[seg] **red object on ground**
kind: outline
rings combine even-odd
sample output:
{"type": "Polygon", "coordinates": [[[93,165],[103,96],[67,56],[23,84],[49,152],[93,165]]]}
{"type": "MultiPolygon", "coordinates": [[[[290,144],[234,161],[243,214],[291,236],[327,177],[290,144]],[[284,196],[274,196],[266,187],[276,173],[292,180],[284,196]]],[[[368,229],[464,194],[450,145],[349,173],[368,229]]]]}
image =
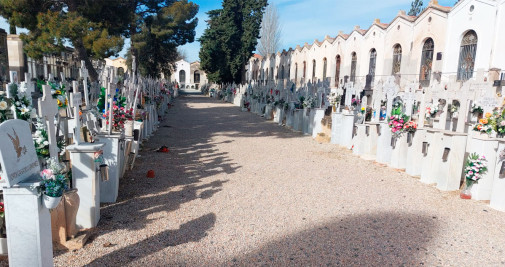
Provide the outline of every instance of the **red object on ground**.
{"type": "Polygon", "coordinates": [[[155,174],[153,170],[149,170],[147,173],[147,178],[155,178],[155,174]]]}
{"type": "Polygon", "coordinates": [[[164,147],[159,151],[161,152],[168,153],[169,151],[169,149],[165,147],[164,147]]]}
{"type": "Polygon", "coordinates": [[[464,193],[460,193],[460,198],[463,199],[471,199],[472,196],[464,193]]]}

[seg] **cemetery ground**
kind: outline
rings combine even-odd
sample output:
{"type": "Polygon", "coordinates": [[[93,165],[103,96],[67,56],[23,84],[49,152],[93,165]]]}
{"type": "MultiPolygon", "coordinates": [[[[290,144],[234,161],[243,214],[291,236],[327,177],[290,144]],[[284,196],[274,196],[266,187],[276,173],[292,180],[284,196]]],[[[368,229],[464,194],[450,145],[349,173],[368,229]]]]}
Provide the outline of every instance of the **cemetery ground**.
{"type": "Polygon", "coordinates": [[[366,265],[493,266],[505,264],[505,213],[493,210],[484,202],[462,200],[456,192],[442,192],[402,172],[358,158],[349,151],[335,145],[321,144],[308,136],[293,132],[248,112],[241,112],[238,107],[199,95],[188,95],[179,98],[156,133],[144,146],[134,169],[127,172],[120,182],[118,203],[102,205],[100,222],[87,245],[81,250],[55,253],[55,266],[136,266],[140,265],[201,266],[251,266],[264,265],[283,266],[366,265]],[[153,151],[164,144],[169,147],[170,153],[160,153],[153,151]],[[147,170],[155,170],[156,177],[152,179],[146,177],[147,170]]]}

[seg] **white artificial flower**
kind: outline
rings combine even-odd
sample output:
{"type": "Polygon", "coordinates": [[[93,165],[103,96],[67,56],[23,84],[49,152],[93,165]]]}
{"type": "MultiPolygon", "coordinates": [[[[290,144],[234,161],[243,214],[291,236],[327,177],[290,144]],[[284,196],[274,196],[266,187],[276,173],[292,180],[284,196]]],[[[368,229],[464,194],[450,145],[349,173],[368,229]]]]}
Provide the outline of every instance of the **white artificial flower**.
{"type": "Polygon", "coordinates": [[[21,103],[18,101],[16,101],[15,104],[17,106],[21,106],[21,103]]]}
{"type": "Polygon", "coordinates": [[[0,110],[2,111],[7,110],[8,106],[7,102],[5,101],[0,101],[0,110]]]}
{"type": "Polygon", "coordinates": [[[44,145],[46,146],[50,144],[49,143],[48,141],[44,141],[43,144],[44,145]]]}

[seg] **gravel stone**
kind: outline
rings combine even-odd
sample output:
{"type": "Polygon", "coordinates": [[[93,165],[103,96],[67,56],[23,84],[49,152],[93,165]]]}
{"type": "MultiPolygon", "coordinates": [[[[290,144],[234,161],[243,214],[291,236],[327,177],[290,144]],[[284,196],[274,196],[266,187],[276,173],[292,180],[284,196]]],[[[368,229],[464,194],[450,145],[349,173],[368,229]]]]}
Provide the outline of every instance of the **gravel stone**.
{"type": "Polygon", "coordinates": [[[229,104],[196,95],[179,97],[153,138],[146,142],[134,169],[121,180],[118,202],[101,206],[102,219],[95,231],[95,238],[82,250],[55,255],[55,266],[333,266],[367,265],[376,266],[424,265],[429,266],[496,266],[505,263],[505,214],[491,209],[483,202],[462,200],[453,192],[442,192],[433,187],[421,184],[418,180],[403,173],[356,157],[348,150],[329,144],[320,145],[310,137],[293,132],[229,104]],[[170,149],[169,153],[151,152],[164,145],[170,149]],[[144,176],[152,168],[157,176],[150,180],[144,176]],[[105,248],[106,241],[115,245],[105,248]]]}

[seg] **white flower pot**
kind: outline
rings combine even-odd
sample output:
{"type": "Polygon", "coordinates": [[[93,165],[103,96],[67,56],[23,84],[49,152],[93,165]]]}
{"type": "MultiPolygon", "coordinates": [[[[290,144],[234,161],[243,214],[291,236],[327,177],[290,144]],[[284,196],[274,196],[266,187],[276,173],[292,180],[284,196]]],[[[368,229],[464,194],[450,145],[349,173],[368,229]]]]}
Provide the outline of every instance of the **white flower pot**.
{"type": "Polygon", "coordinates": [[[60,202],[62,198],[61,196],[59,197],[54,197],[48,196],[45,194],[42,195],[43,201],[43,203],[45,207],[49,209],[53,209],[57,207],[60,202]]]}
{"type": "Polygon", "coordinates": [[[133,136],[133,126],[134,122],[129,120],[127,121],[126,121],[124,125],[125,135],[128,136],[133,136]]]}
{"type": "Polygon", "coordinates": [[[7,238],[0,238],[0,255],[6,255],[8,254],[7,245],[7,238]]]}

